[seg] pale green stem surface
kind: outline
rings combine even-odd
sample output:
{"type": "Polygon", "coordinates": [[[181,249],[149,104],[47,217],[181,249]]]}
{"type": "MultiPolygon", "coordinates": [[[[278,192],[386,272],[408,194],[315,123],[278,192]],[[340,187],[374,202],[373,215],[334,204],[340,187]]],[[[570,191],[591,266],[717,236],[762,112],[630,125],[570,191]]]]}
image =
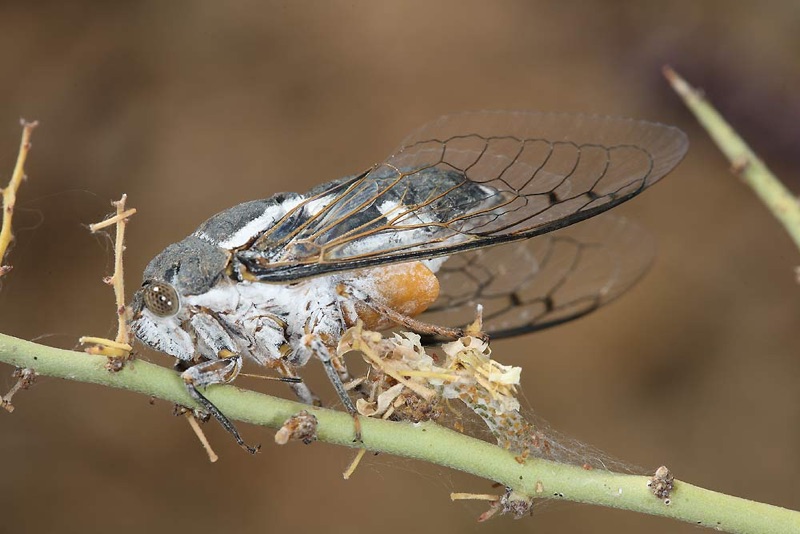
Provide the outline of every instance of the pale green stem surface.
{"type": "Polygon", "coordinates": [[[692,87],[671,68],[665,66],[664,74],[674,89],[730,162],[734,173],[740,176],[755,192],[772,213],[783,225],[800,250],[800,204],[797,199],[767,167],[707,100],[701,92],[692,87]]]}
{"type": "MultiPolygon", "coordinates": [[[[707,490],[676,480],[670,506],[654,496],[646,485],[649,479],[643,476],[625,475],[538,459],[529,459],[523,466],[516,461],[513,454],[489,443],[463,435],[431,423],[413,424],[362,418],[363,446],[371,450],[422,460],[470,473],[512,488],[522,494],[594,504],[670,517],[728,532],[743,533],[800,533],[800,513],[707,490]]],[[[194,406],[176,372],[144,361],[134,361],[119,372],[113,374],[104,368],[108,358],[43,346],[0,334],[0,361],[22,368],[32,368],[39,374],[127,389],[183,405],[194,406]]],[[[250,423],[277,428],[288,418],[303,409],[311,411],[319,420],[318,436],[321,441],[352,447],[362,446],[353,442],[353,420],[348,414],[309,406],[229,386],[214,386],[206,394],[228,417],[250,423]]]]}

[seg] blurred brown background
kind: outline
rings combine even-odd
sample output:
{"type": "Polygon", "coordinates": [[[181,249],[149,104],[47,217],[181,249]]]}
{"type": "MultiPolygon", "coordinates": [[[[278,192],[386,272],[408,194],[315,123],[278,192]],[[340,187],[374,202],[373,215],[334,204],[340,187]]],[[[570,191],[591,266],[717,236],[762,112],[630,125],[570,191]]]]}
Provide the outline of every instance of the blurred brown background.
{"type": "MultiPolygon", "coordinates": [[[[412,129],[441,114],[470,109],[524,109],[574,111],[639,117],[677,124],[693,141],[687,159],[665,182],[619,210],[647,225],[660,247],[652,273],[629,295],[589,318],[530,337],[496,343],[495,355],[510,363],[524,364],[523,387],[532,408],[557,430],[650,471],[665,463],[682,479],[723,492],[793,508],[800,508],[800,423],[799,295],[793,272],[799,256],[784,232],[727,165],[660,77],[660,67],[668,62],[708,94],[796,192],[800,167],[799,33],[800,7],[795,1],[717,1],[667,2],[217,2],[1,3],[0,15],[0,171],[5,182],[16,158],[20,117],[40,120],[19,204],[13,266],[0,292],[2,332],[71,349],[80,335],[112,335],[115,325],[111,292],[99,280],[112,269],[109,241],[92,237],[82,225],[101,219],[123,191],[139,212],[131,224],[126,262],[130,290],[149,258],[222,208],[284,190],[299,191],[378,162],[412,129]]],[[[340,478],[353,453],[322,444],[275,447],[270,430],[242,425],[245,438],[265,445],[258,457],[247,456],[214,424],[205,427],[222,460],[212,466],[184,422],[171,416],[171,405],[128,393],[46,378],[16,398],[15,414],[0,413],[0,532],[165,532],[169,531],[490,532],[695,532],[694,527],[662,519],[572,504],[552,505],[532,519],[475,524],[483,504],[450,504],[449,491],[490,492],[487,482],[425,465],[383,456],[367,458],[351,481],[340,478]]],[[[310,381],[329,398],[333,397],[313,364],[310,381]]],[[[11,387],[10,367],[1,366],[0,390],[11,387]]],[[[169,365],[170,359],[146,352],[141,357],[169,365]]],[[[256,386],[288,395],[282,387],[256,386]]]]}

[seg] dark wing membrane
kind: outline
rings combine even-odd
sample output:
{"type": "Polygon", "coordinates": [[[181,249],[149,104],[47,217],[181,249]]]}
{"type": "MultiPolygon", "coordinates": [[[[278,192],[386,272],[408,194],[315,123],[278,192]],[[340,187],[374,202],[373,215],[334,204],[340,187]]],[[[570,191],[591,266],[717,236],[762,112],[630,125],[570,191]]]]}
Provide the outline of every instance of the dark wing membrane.
{"type": "Polygon", "coordinates": [[[603,117],[537,113],[478,112],[443,117],[412,134],[391,158],[360,176],[335,182],[335,186],[318,189],[245,250],[237,252],[237,258],[255,277],[267,281],[285,281],[326,273],[386,263],[441,256],[542,234],[591,217],[635,196],[670,171],[686,153],[687,139],[679,129],[655,123],[603,117]]]}
{"type": "Polygon", "coordinates": [[[474,320],[477,303],[483,306],[484,331],[494,338],[513,336],[557,325],[585,315],[619,296],[640,279],[651,263],[654,253],[652,242],[640,227],[625,219],[607,213],[590,222],[586,222],[528,241],[472,251],[449,257],[439,270],[440,296],[431,308],[419,317],[424,321],[439,325],[463,326],[474,320]]]}

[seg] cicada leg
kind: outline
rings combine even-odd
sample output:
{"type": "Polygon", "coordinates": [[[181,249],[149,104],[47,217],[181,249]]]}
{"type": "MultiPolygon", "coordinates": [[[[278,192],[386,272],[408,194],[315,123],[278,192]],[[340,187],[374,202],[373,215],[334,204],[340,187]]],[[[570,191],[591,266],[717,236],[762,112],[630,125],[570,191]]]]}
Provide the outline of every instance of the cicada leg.
{"type": "Polygon", "coordinates": [[[259,450],[260,446],[252,447],[248,446],[241,437],[232,422],[210,401],[197,388],[217,384],[228,383],[236,378],[242,367],[242,357],[235,348],[235,344],[228,333],[220,322],[209,314],[199,313],[192,317],[190,321],[201,347],[200,353],[207,359],[181,372],[181,376],[190,395],[201,407],[215,418],[235,439],[238,444],[253,454],[259,450]]]}
{"type": "MultiPolygon", "coordinates": [[[[290,382],[288,385],[297,398],[303,403],[320,407],[322,404],[320,398],[303,382],[290,382]]],[[[294,367],[286,363],[282,362],[276,368],[281,375],[287,378],[299,378],[294,367]]]]}
{"type": "Polygon", "coordinates": [[[354,432],[355,436],[354,441],[361,441],[361,427],[356,408],[345,387],[341,376],[349,377],[349,373],[341,360],[337,360],[330,349],[326,345],[321,336],[314,334],[309,334],[304,337],[303,343],[305,350],[310,351],[318,357],[322,364],[328,378],[345,408],[351,415],[354,420],[354,432]]]}
{"type": "Polygon", "coordinates": [[[488,335],[482,332],[478,333],[470,333],[463,328],[456,328],[448,327],[427,323],[408,316],[397,311],[390,307],[380,303],[373,299],[361,299],[362,304],[368,307],[387,318],[399,326],[406,328],[421,335],[437,338],[452,339],[457,339],[469,335],[473,335],[484,340],[488,340],[488,335]]]}
{"type": "Polygon", "coordinates": [[[222,355],[221,359],[202,362],[184,371],[181,375],[187,390],[192,398],[206,411],[210,414],[234,437],[238,444],[254,455],[261,446],[251,447],[246,444],[231,421],[210,401],[196,388],[215,384],[231,382],[241,370],[242,362],[241,356],[232,353],[222,355]]]}
{"type": "MultiPolygon", "coordinates": [[[[355,407],[345,388],[339,371],[334,363],[334,358],[331,352],[320,337],[312,334],[306,337],[306,346],[311,351],[319,358],[328,377],[343,404],[349,413],[356,414],[357,412],[355,407]]],[[[343,372],[347,373],[346,367],[343,372]]]]}

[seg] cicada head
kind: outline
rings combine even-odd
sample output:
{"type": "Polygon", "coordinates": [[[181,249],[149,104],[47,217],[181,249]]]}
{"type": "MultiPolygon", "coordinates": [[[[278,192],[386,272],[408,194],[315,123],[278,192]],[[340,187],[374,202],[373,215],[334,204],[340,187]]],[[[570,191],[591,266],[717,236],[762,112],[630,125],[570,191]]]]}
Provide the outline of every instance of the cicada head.
{"type": "Polygon", "coordinates": [[[152,260],[145,269],[141,288],[135,294],[131,305],[132,313],[132,331],[139,340],[153,348],[184,360],[190,360],[195,352],[192,336],[183,328],[191,314],[191,310],[184,305],[186,297],[207,292],[224,273],[229,257],[225,250],[196,236],[190,236],[183,240],[169,246],[152,260]]]}

